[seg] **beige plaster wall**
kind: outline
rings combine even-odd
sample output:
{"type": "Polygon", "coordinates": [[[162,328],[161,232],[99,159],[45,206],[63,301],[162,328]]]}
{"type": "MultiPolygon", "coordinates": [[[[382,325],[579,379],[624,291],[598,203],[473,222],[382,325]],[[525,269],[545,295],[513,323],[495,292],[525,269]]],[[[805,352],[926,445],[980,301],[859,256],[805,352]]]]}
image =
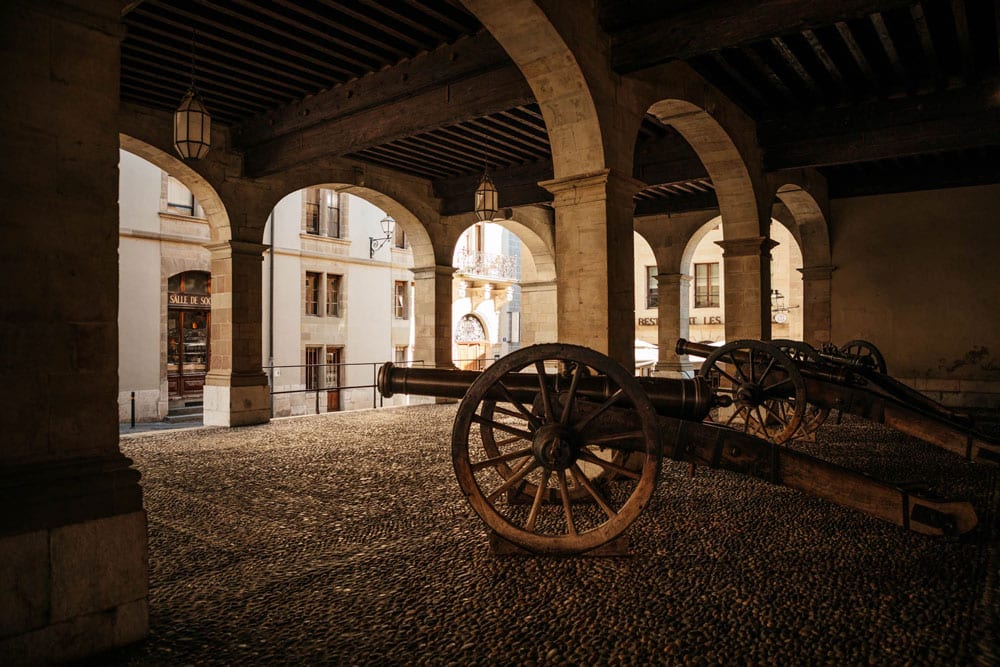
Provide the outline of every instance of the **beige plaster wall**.
{"type": "Polygon", "coordinates": [[[1000,185],[835,200],[831,203],[833,264],[837,267],[832,278],[832,340],[839,344],[856,337],[875,342],[885,356],[890,374],[929,392],[964,392],[966,396],[945,397],[951,402],[967,405],[999,403],[982,394],[1000,393],[1000,285],[996,271],[1000,238],[1000,185]]]}

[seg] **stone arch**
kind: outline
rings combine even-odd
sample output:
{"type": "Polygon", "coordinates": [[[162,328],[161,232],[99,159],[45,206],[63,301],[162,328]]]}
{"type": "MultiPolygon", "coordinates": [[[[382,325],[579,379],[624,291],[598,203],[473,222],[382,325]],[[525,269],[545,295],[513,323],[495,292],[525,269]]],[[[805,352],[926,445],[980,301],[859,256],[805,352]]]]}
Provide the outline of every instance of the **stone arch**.
{"type": "Polygon", "coordinates": [[[816,172],[800,172],[772,174],[770,178],[775,195],[789,212],[794,223],[794,234],[799,242],[803,261],[802,273],[803,285],[803,339],[817,348],[831,342],[832,310],[832,258],[830,245],[828,203],[825,180],[816,172]]]}
{"type": "Polygon", "coordinates": [[[712,180],[718,199],[720,212],[723,219],[723,234],[726,239],[766,236],[767,230],[762,228],[758,193],[760,189],[745,157],[727,129],[706,109],[690,101],[678,99],[663,99],[650,106],[647,112],[677,130],[698,156],[712,180]]]}
{"type": "Polygon", "coordinates": [[[436,221],[437,215],[431,206],[431,197],[421,197],[419,193],[414,193],[386,178],[382,178],[367,171],[362,171],[348,164],[334,169],[304,170],[291,173],[283,181],[280,194],[275,197],[271,207],[289,194],[311,187],[325,187],[357,196],[377,206],[393,218],[407,234],[413,255],[413,267],[431,267],[435,265],[436,253],[425,221],[436,221]]]}
{"type": "Polygon", "coordinates": [[[465,6],[501,45],[522,72],[540,107],[548,132],[552,150],[554,178],[559,179],[601,170],[606,168],[605,151],[597,108],[577,54],[565,42],[550,18],[534,0],[511,0],[501,3],[485,0],[461,0],[465,6]]]}
{"type": "Polygon", "coordinates": [[[195,195],[205,212],[211,233],[211,240],[216,243],[231,240],[231,228],[229,214],[219,194],[207,179],[180,159],[152,145],[134,137],[124,134],[119,134],[120,148],[146,160],[176,178],[195,195]]]}

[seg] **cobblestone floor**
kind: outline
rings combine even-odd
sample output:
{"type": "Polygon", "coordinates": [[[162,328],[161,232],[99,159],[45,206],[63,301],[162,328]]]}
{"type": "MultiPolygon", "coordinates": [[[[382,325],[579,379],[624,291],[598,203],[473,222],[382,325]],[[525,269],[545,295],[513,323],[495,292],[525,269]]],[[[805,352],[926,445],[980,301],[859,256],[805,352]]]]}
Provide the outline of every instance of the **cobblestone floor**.
{"type": "Polygon", "coordinates": [[[455,406],[422,406],[281,420],[259,427],[152,433],[122,439],[122,449],[142,472],[150,539],[150,634],[146,642],[98,659],[101,665],[436,664],[446,665],[831,664],[996,665],[997,579],[995,512],[998,478],[994,468],[964,463],[955,456],[861,420],[822,428],[814,452],[886,479],[935,481],[944,495],[973,499],[980,513],[981,530],[970,539],[951,541],[927,538],[800,493],[726,473],[701,470],[689,478],[686,465],[665,465],[653,507],[629,529],[632,556],[613,558],[497,557],[489,550],[484,528],[462,499],[451,466],[448,443],[455,406]]]}

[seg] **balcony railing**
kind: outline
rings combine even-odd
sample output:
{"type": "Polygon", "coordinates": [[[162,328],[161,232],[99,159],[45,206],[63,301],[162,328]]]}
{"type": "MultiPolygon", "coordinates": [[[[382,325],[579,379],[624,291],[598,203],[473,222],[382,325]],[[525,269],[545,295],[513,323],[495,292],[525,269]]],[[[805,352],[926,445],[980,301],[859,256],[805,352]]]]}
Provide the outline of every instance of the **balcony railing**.
{"type": "Polygon", "coordinates": [[[454,266],[459,272],[472,277],[513,282],[519,281],[520,275],[520,266],[519,257],[489,253],[460,251],[456,256],[454,266]]]}

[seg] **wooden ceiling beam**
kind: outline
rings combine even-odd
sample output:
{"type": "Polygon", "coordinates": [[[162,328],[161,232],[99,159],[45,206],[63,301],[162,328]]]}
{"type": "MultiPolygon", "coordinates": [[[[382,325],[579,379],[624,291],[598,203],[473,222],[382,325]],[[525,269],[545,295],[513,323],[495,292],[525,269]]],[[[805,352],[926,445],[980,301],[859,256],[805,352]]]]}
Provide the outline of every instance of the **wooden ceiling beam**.
{"type": "Polygon", "coordinates": [[[961,55],[963,75],[966,82],[973,80],[975,69],[975,57],[970,35],[968,19],[964,0],[951,0],[951,8],[961,55]]]}
{"type": "MultiPolygon", "coordinates": [[[[314,105],[320,109],[320,121],[259,143],[268,134],[261,132],[253,133],[249,142],[245,134],[233,134],[245,151],[248,174],[262,175],[279,171],[324,155],[342,155],[418,134],[432,129],[452,125],[532,102],[535,97],[517,67],[511,66],[486,72],[413,93],[404,85],[387,85],[380,99],[366,100],[369,104],[353,113],[336,115],[337,106],[350,106],[350,100],[341,90],[331,91],[326,99],[314,105]]],[[[311,116],[314,98],[292,106],[311,116]]],[[[287,123],[279,128],[288,129],[294,123],[287,123]]]]}
{"type": "Polygon", "coordinates": [[[874,29],[885,54],[890,64],[898,79],[898,84],[897,88],[908,89],[914,87],[913,82],[909,74],[903,65],[897,50],[893,39],[884,20],[883,16],[879,13],[870,14],[869,20],[874,29]]]}
{"type": "Polygon", "coordinates": [[[808,3],[792,0],[727,0],[716,2],[694,2],[687,8],[658,20],[630,26],[612,33],[612,66],[620,73],[634,72],[674,60],[681,60],[730,47],[741,46],[772,37],[828,25],[910,4],[908,0],[814,0],[808,3]]]}
{"type": "Polygon", "coordinates": [[[872,92],[877,94],[880,88],[878,78],[848,24],[841,21],[834,24],[836,29],[849,53],[868,84],[872,92]]]}
{"type": "Polygon", "coordinates": [[[826,166],[1000,144],[1000,108],[995,104],[996,86],[994,82],[975,87],[917,97],[884,101],[850,108],[811,113],[807,117],[766,121],[760,124],[758,135],[764,150],[765,168],[769,170],[826,166]]]}
{"type": "Polygon", "coordinates": [[[938,88],[943,88],[945,84],[945,78],[938,55],[931,36],[922,4],[918,2],[910,7],[910,11],[929,73],[938,88]]]}

